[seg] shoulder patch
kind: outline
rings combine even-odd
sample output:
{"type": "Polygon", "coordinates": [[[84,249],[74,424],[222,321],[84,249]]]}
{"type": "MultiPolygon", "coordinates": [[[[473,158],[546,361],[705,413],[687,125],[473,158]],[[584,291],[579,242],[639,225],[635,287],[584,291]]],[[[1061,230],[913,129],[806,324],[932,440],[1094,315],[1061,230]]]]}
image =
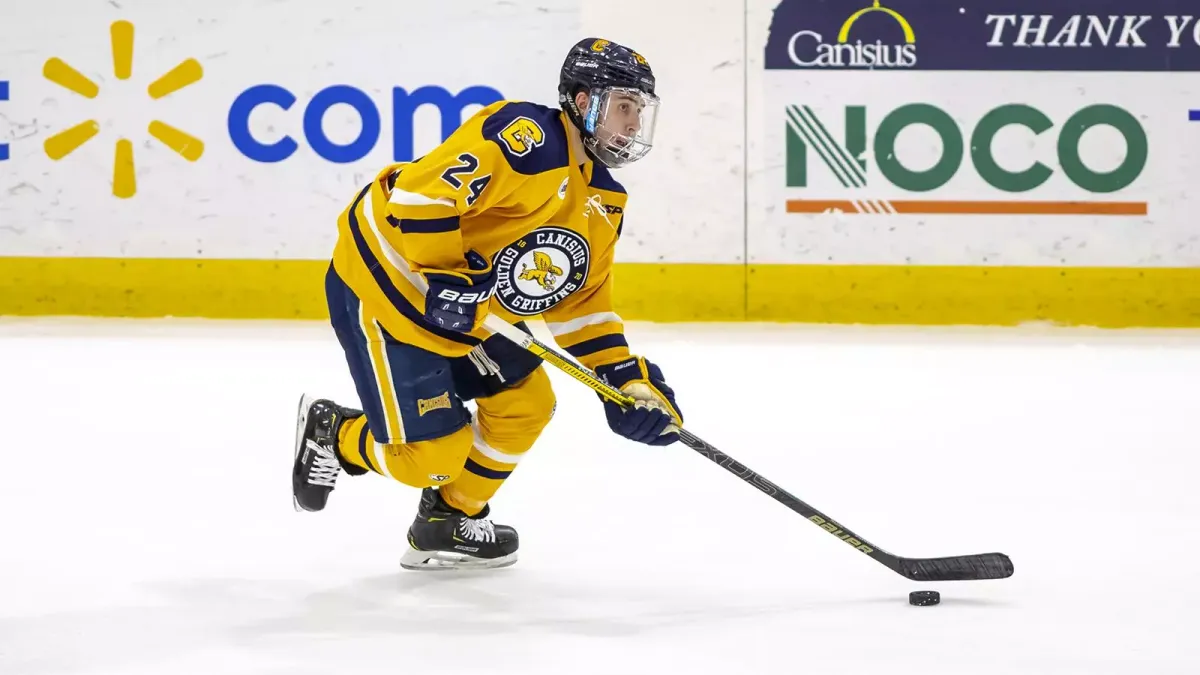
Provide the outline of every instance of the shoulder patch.
{"type": "Polygon", "coordinates": [[[566,136],[559,119],[558,109],[527,102],[510,102],[494,112],[483,122],[481,131],[484,138],[497,144],[513,170],[526,175],[534,175],[566,167],[569,163],[566,136]]]}
{"type": "Polygon", "coordinates": [[[596,188],[622,194],[627,194],[626,189],[613,177],[610,169],[598,162],[593,162],[593,168],[592,177],[589,185],[596,188]]]}
{"type": "Polygon", "coordinates": [[[521,157],[526,155],[533,151],[535,147],[542,146],[545,141],[545,131],[531,118],[524,116],[515,117],[499,134],[500,141],[511,155],[521,157]]]}

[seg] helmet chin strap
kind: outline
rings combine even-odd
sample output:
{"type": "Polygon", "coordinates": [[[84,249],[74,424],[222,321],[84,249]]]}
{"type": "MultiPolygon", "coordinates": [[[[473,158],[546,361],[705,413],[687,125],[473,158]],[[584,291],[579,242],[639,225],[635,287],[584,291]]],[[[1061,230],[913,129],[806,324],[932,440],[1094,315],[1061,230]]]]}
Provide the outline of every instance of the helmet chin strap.
{"type": "Polygon", "coordinates": [[[589,100],[587,107],[581,110],[573,99],[570,108],[577,112],[578,118],[572,120],[579,135],[580,142],[585,154],[591,161],[610,166],[601,156],[597,149],[600,144],[595,132],[600,110],[600,101],[602,97],[595,89],[588,90],[589,100]]]}
{"type": "Polygon", "coordinates": [[[608,167],[613,168],[621,166],[625,162],[613,161],[617,158],[605,148],[596,133],[599,120],[601,105],[604,98],[604,92],[593,89],[589,91],[589,103],[583,118],[584,127],[582,137],[584,149],[589,158],[608,167]]]}

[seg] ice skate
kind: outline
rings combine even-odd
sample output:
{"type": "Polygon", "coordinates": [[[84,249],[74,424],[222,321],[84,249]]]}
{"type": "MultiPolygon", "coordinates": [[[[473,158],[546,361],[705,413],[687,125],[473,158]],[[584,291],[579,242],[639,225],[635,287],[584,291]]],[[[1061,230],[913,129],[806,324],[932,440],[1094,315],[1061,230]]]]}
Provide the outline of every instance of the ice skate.
{"type": "Polygon", "coordinates": [[[426,488],[423,492],[417,517],[408,532],[409,549],[399,562],[403,568],[411,570],[490,569],[510,566],[517,561],[518,537],[516,530],[509,526],[495,524],[485,518],[490,510],[487,506],[478,515],[471,517],[447,504],[435,488],[426,488]]]}
{"type": "Polygon", "coordinates": [[[366,470],[341,461],[336,452],[338,429],[344,420],[363,415],[362,411],[341,406],[329,400],[312,398],[304,394],[300,400],[297,418],[294,462],[293,469],[293,504],[297,511],[319,511],[325,508],[329,494],[334,488],[340,471],[344,470],[351,475],[365,474],[366,470]]]}

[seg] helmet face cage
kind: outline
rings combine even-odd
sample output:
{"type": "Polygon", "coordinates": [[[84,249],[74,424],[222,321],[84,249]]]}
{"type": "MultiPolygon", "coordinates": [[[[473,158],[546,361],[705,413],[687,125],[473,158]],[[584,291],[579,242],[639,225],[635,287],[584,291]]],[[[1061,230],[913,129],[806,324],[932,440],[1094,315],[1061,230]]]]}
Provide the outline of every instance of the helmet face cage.
{"type": "Polygon", "coordinates": [[[597,160],[612,168],[624,166],[645,157],[652,147],[659,103],[658,96],[634,88],[611,87],[589,91],[589,101],[583,116],[584,143],[597,160]]]}

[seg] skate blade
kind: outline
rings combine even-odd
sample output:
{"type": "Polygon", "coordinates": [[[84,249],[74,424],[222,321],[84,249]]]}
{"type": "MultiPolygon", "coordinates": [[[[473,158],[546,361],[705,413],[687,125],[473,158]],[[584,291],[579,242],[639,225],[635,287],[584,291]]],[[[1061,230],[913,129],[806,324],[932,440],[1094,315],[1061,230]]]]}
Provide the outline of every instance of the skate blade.
{"type": "MultiPolygon", "coordinates": [[[[304,431],[307,424],[308,413],[312,403],[315,399],[307,394],[303,394],[300,399],[298,407],[297,422],[294,447],[293,466],[299,457],[303,449],[303,443],[304,431]]],[[[295,511],[300,512],[307,512],[300,506],[293,489],[293,506],[295,511]]]]}
{"type": "Polygon", "coordinates": [[[479,558],[463,554],[441,551],[419,551],[410,547],[401,558],[400,566],[406,570],[419,571],[451,571],[497,569],[510,566],[517,562],[517,552],[497,558],[491,559],[479,558]]]}

